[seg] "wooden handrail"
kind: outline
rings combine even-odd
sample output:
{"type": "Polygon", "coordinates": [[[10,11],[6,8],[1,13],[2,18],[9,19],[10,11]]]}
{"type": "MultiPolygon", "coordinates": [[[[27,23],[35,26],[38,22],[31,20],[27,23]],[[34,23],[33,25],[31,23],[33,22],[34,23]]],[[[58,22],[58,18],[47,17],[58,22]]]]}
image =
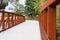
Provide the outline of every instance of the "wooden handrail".
{"type": "Polygon", "coordinates": [[[47,0],[43,6],[39,15],[39,19],[40,29],[41,36],[41,40],[56,40],[56,7],[59,3],[60,5],[60,0],[47,0]]]}
{"type": "Polygon", "coordinates": [[[21,23],[25,21],[25,16],[17,14],[13,12],[9,12],[2,10],[0,10],[0,15],[1,13],[0,20],[0,30],[1,28],[0,32],[4,31],[12,27],[21,23]],[[6,13],[6,17],[5,15],[6,13]]]}
{"type": "Polygon", "coordinates": [[[41,9],[41,12],[46,9],[47,9],[48,6],[55,6],[59,4],[60,4],[60,0],[47,0],[41,9]]]}

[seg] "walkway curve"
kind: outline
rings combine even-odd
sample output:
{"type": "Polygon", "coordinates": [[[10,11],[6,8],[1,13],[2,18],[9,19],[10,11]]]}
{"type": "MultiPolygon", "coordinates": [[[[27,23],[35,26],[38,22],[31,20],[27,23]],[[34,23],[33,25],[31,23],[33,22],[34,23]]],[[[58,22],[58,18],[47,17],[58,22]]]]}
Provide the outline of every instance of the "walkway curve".
{"type": "Polygon", "coordinates": [[[40,40],[40,36],[39,25],[38,21],[28,20],[25,21],[25,22],[15,26],[15,27],[12,28],[5,31],[1,33],[0,34],[0,40],[40,40]]]}

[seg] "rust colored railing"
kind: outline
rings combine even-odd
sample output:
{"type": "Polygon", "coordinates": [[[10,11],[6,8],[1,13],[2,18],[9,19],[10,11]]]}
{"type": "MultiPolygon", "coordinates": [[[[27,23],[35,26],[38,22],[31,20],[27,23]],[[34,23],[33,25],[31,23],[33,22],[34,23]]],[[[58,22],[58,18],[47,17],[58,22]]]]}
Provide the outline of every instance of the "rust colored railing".
{"type": "Polygon", "coordinates": [[[12,12],[0,11],[0,32],[10,28],[12,27],[25,21],[25,17],[23,16],[12,12]]]}
{"type": "Polygon", "coordinates": [[[56,40],[56,7],[59,3],[60,5],[60,0],[47,0],[43,6],[39,15],[39,19],[40,29],[41,36],[41,40],[56,40]]]}

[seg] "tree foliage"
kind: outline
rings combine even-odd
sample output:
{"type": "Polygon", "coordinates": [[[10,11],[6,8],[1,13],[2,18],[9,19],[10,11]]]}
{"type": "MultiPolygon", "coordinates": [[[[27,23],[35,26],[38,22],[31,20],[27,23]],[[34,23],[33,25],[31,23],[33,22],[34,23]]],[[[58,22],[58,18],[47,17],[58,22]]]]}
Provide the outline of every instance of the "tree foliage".
{"type": "Polygon", "coordinates": [[[20,1],[18,0],[16,0],[13,4],[14,8],[15,6],[14,10],[15,12],[22,15],[24,12],[24,6],[18,2],[20,1]]]}
{"type": "Polygon", "coordinates": [[[40,9],[39,6],[39,1],[41,0],[26,0],[26,3],[25,12],[27,16],[34,16],[38,15],[39,9],[40,9]]]}
{"type": "Polygon", "coordinates": [[[25,10],[25,14],[28,16],[35,17],[33,18],[37,17],[40,12],[40,10],[42,6],[45,1],[46,0],[41,1],[43,0],[26,0],[26,1],[25,5],[26,3],[25,10]]]}
{"type": "Polygon", "coordinates": [[[57,21],[56,20],[57,24],[57,40],[60,40],[60,5],[58,5],[57,8],[57,15],[56,19],[57,21]]]}
{"type": "Polygon", "coordinates": [[[8,3],[4,3],[3,0],[1,0],[0,9],[5,9],[5,7],[7,4],[8,3]]]}

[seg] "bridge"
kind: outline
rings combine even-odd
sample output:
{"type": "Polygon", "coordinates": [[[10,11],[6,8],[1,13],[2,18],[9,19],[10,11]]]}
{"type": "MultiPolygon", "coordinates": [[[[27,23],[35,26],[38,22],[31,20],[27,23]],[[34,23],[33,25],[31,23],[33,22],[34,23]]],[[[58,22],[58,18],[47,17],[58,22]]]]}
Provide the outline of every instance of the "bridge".
{"type": "Polygon", "coordinates": [[[40,40],[40,36],[39,25],[38,21],[34,20],[26,20],[26,21],[11,28],[0,33],[0,40],[40,40]]]}
{"type": "Polygon", "coordinates": [[[39,20],[40,28],[41,36],[41,40],[56,40],[56,7],[59,3],[60,5],[60,0],[46,0],[46,1],[43,6],[39,15],[39,20]]]}
{"type": "MultiPolygon", "coordinates": [[[[36,39],[36,36],[35,39],[32,38],[32,37],[34,34],[30,37],[30,39],[27,40],[56,40],[56,7],[57,5],[60,4],[60,0],[46,0],[45,4],[43,6],[39,15],[39,18],[38,19],[39,19],[40,35],[39,36],[41,36],[40,39],[39,39],[39,37],[38,37],[38,39],[36,39]],[[32,38],[32,39],[31,38],[32,38]]],[[[6,30],[12,27],[15,26],[16,28],[15,29],[17,28],[17,26],[18,26],[18,29],[21,28],[19,26],[21,26],[20,23],[25,22],[25,17],[21,15],[15,13],[10,13],[10,12],[0,11],[2,13],[2,17],[1,16],[0,24],[2,29],[1,31],[1,33],[2,31],[9,32],[4,30],[6,30]],[[4,17],[4,14],[7,14],[7,17],[4,17]],[[5,25],[6,24],[6,25],[5,25]],[[19,24],[19,25],[18,25],[19,24]],[[16,25],[17,25],[17,26],[16,25]]],[[[30,26],[28,26],[30,23],[28,23],[28,25],[26,24],[26,26],[25,27],[27,27],[27,26],[30,27],[31,26],[31,27],[35,27],[35,26],[32,26],[32,24],[30,26]]],[[[38,24],[36,23],[36,21],[33,23],[34,25],[37,25],[36,27],[38,27],[38,24]],[[35,22],[36,24],[34,24],[35,22]]],[[[16,32],[21,33],[20,30],[18,31],[15,30],[16,32]]],[[[27,30],[24,30],[26,32],[26,35],[25,36],[28,35],[27,32],[26,32],[27,30]]],[[[15,40],[16,37],[14,37],[14,40],[15,40]]],[[[24,26],[25,24],[23,25],[22,26],[24,26]]],[[[39,33],[38,31],[37,33],[39,33]]],[[[16,36],[18,36],[17,34],[16,36]]],[[[21,37],[19,36],[19,38],[21,37]]],[[[3,34],[0,34],[3,35],[3,34]]],[[[25,37],[22,37],[25,38],[25,37]]],[[[9,34],[11,36],[10,34],[9,34]]],[[[11,38],[13,38],[11,37],[11,38]]],[[[5,39],[7,39],[5,38],[5,39]]],[[[28,22],[28,21],[27,21],[28,22]]],[[[30,21],[31,22],[31,21],[30,21]]],[[[13,29],[13,28],[12,29],[13,29]]],[[[34,32],[34,31],[33,31],[34,32]]],[[[13,35],[13,34],[12,35],[13,35]]],[[[15,34],[14,34],[15,35],[15,34]]],[[[36,35],[37,36],[37,35],[36,35]]],[[[1,37],[2,38],[2,37],[1,37]]],[[[28,37],[27,37],[28,38],[28,37]]],[[[3,40],[3,39],[2,40],[3,40]]],[[[24,39],[23,40],[24,40],[24,39]]]]}
{"type": "Polygon", "coordinates": [[[18,13],[3,11],[5,10],[0,10],[0,40],[41,40],[39,26],[39,22],[35,20],[25,20],[25,16],[17,14],[18,13]]]}

